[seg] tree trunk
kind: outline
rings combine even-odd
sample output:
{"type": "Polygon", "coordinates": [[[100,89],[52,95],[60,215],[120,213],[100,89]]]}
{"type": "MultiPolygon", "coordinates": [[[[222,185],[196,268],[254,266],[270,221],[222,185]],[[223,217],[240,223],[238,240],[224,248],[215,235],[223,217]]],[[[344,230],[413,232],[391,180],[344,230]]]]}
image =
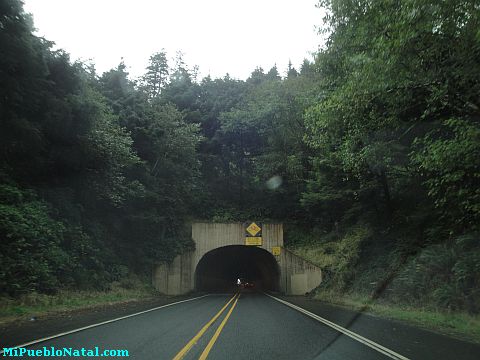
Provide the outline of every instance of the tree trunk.
{"type": "Polygon", "coordinates": [[[382,187],[386,205],[387,210],[390,216],[392,214],[393,210],[392,202],[391,197],[390,191],[386,174],[384,170],[382,170],[380,175],[379,177],[380,183],[382,187]]]}

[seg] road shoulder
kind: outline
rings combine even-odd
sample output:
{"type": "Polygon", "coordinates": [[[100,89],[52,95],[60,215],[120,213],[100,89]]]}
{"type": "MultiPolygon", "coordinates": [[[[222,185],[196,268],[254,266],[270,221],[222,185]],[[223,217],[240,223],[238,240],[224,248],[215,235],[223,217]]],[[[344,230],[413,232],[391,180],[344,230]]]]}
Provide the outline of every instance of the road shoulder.
{"type": "Polygon", "coordinates": [[[77,309],[39,316],[32,319],[19,319],[15,322],[0,324],[0,331],[1,347],[7,347],[21,344],[38,339],[69,331],[116,318],[125,316],[157,307],[184,300],[195,297],[194,296],[159,296],[141,300],[99,305],[82,309],[77,309]]]}
{"type": "Polygon", "coordinates": [[[439,334],[396,321],[382,318],[373,315],[346,309],[302,296],[277,296],[280,298],[335,323],[356,333],[413,359],[450,359],[459,358],[469,360],[477,360],[480,356],[480,345],[439,334]]]}

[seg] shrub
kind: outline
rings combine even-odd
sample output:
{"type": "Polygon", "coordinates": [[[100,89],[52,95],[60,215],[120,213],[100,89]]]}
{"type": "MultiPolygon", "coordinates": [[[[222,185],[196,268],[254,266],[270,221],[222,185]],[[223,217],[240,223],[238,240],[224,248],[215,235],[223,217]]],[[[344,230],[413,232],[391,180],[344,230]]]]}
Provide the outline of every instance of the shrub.
{"type": "Polygon", "coordinates": [[[440,308],[452,310],[466,310],[472,313],[478,313],[480,309],[480,241],[479,234],[470,234],[459,237],[453,242],[449,244],[444,243],[427,247],[417,256],[412,259],[392,283],[393,294],[398,300],[419,305],[433,304],[440,308]]]}

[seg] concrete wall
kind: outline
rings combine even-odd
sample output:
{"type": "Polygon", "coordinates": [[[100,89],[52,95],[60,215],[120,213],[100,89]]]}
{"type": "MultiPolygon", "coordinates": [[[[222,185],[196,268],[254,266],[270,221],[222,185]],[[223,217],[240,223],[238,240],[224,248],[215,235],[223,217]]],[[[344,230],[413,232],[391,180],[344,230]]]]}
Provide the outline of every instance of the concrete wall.
{"type": "Polygon", "coordinates": [[[279,259],[278,258],[281,271],[280,282],[280,288],[282,292],[292,295],[303,295],[317,287],[322,282],[322,274],[320,268],[304,259],[294,254],[289,250],[282,248],[282,253],[279,259]]]}
{"type": "Polygon", "coordinates": [[[194,289],[191,286],[193,276],[192,269],[192,264],[193,252],[189,252],[178,256],[169,264],[164,263],[157,265],[154,269],[152,279],[153,286],[162,293],[172,295],[178,295],[187,293],[194,289]]]}
{"type": "MultiPolygon", "coordinates": [[[[174,295],[181,294],[194,290],[195,284],[195,270],[202,257],[211,250],[221,247],[232,245],[245,245],[245,234],[244,223],[231,223],[225,224],[200,222],[192,224],[192,237],[196,247],[195,251],[178,256],[169,264],[160,264],[154,269],[152,280],[154,287],[162,293],[174,295]]],[[[274,246],[281,247],[281,254],[275,257],[280,269],[280,291],[289,294],[305,294],[320,284],[322,278],[320,268],[295,255],[289,251],[283,248],[283,224],[262,224],[262,244],[261,248],[271,253],[274,246]]]]}

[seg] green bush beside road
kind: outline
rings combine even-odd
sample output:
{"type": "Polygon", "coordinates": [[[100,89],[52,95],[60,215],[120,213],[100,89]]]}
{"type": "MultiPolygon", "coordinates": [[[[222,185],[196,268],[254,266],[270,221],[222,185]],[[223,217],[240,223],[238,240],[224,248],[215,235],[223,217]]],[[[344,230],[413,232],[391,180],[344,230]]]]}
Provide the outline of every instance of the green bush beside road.
{"type": "Polygon", "coordinates": [[[304,242],[297,240],[296,245],[291,245],[291,251],[322,267],[324,277],[323,282],[312,294],[316,299],[368,312],[385,317],[404,321],[436,331],[474,341],[480,343],[480,317],[478,311],[480,303],[480,285],[478,277],[480,266],[480,250],[476,245],[477,235],[460,236],[450,243],[433,244],[413,253],[405,255],[402,251],[402,238],[397,239],[396,246],[384,246],[372,229],[356,226],[334,241],[336,234],[318,234],[314,242],[315,235],[306,236],[304,242]]]}
{"type": "Polygon", "coordinates": [[[113,283],[108,290],[99,291],[91,290],[78,291],[70,290],[61,291],[53,295],[34,293],[29,293],[17,298],[5,297],[0,297],[0,323],[8,323],[23,319],[27,320],[33,317],[49,316],[68,311],[89,309],[101,306],[150,299],[159,295],[153,288],[137,279],[130,279],[125,281],[113,283]]]}

